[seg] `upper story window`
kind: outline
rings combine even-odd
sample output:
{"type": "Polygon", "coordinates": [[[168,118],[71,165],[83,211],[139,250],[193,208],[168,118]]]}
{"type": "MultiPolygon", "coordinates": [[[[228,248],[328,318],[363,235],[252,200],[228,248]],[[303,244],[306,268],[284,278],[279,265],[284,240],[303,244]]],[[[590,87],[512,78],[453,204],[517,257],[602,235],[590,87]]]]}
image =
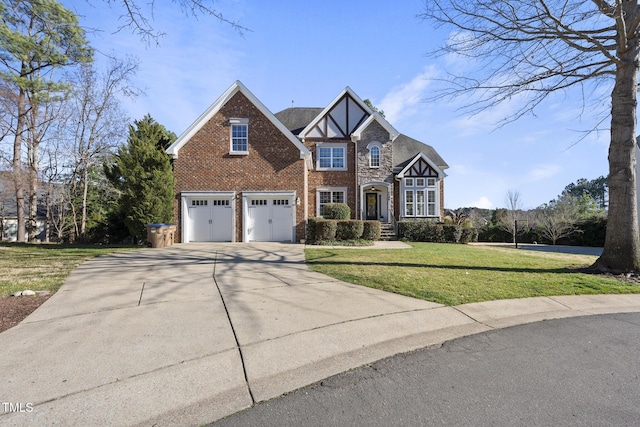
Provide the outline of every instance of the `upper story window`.
{"type": "Polygon", "coordinates": [[[367,145],[367,149],[369,150],[368,156],[369,160],[369,168],[379,168],[381,161],[381,144],[378,142],[372,142],[367,145]]]}
{"type": "Polygon", "coordinates": [[[230,119],[231,131],[230,154],[248,154],[248,119],[230,119]]]}
{"type": "Polygon", "coordinates": [[[317,156],[317,164],[316,166],[317,170],[347,170],[347,143],[323,143],[317,145],[316,158],[317,156]]]}

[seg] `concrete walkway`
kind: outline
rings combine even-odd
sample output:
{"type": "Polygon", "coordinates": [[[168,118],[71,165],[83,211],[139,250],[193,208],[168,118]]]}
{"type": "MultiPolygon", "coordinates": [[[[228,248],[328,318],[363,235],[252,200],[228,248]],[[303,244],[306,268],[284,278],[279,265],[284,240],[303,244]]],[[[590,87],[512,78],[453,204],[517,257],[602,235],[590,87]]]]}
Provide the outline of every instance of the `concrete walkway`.
{"type": "Polygon", "coordinates": [[[536,298],[469,304],[453,308],[340,282],[309,270],[305,264],[302,244],[183,244],[164,249],[149,249],[100,257],[81,265],[70,275],[64,287],[21,324],[0,335],[0,426],[60,425],[65,426],[108,425],[197,425],[215,420],[265,400],[344,371],[393,355],[487,330],[546,319],[601,313],[640,311],[640,295],[536,298]]]}

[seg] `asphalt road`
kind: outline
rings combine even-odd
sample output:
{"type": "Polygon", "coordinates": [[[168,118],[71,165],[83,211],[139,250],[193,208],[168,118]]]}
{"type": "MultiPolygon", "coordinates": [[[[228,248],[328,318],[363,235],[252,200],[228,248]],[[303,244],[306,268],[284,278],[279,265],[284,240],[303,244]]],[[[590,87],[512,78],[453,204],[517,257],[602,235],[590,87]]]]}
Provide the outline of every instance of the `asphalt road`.
{"type": "Polygon", "coordinates": [[[571,318],[541,322],[493,331],[450,341],[437,348],[430,348],[392,357],[334,377],[218,421],[213,426],[510,426],[640,426],[640,313],[631,313],[571,318]]]}

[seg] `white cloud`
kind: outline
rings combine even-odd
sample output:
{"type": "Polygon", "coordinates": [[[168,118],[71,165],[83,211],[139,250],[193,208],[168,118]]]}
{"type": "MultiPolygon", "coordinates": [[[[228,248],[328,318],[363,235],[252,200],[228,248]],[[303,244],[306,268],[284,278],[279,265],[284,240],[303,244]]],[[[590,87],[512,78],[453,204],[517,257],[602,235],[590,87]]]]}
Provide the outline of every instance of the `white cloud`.
{"type": "Polygon", "coordinates": [[[481,198],[476,201],[472,202],[470,206],[475,207],[482,209],[493,209],[494,205],[486,196],[482,196],[481,198]]]}
{"type": "Polygon", "coordinates": [[[379,103],[379,108],[384,111],[387,120],[391,123],[396,123],[416,112],[418,104],[423,102],[426,96],[426,92],[430,84],[430,80],[438,73],[434,66],[426,66],[424,71],[414,77],[411,81],[399,85],[391,89],[379,103]]]}
{"type": "Polygon", "coordinates": [[[523,178],[522,183],[531,183],[547,179],[557,175],[562,171],[562,166],[555,164],[540,164],[533,167],[523,178]]]}

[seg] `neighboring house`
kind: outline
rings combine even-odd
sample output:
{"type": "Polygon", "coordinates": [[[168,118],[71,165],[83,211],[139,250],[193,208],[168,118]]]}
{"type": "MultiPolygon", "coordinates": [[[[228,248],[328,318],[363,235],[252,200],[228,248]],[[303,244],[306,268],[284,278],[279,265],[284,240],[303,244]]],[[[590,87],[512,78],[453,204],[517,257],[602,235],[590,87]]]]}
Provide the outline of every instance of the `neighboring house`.
{"type": "MultiPolygon", "coordinates": [[[[8,171],[0,171],[0,241],[17,241],[17,210],[15,194],[15,186],[12,172],[8,171]]],[[[45,241],[46,237],[46,208],[40,203],[37,212],[36,223],[37,231],[36,240],[40,242],[45,241]]],[[[39,199],[44,200],[44,193],[39,190],[39,199]]],[[[29,203],[28,199],[25,199],[26,209],[28,210],[29,203]]]]}
{"type": "Polygon", "coordinates": [[[448,166],[432,147],[401,134],[379,114],[374,112],[347,86],[326,108],[289,108],[274,115],[238,80],[210,106],[166,151],[172,155],[176,184],[175,214],[178,225],[177,241],[298,241],[304,239],[307,217],[321,216],[323,205],[329,203],[346,203],[350,206],[353,218],[375,220],[392,224],[401,220],[441,220],[444,212],[444,171],[448,166]]]}

